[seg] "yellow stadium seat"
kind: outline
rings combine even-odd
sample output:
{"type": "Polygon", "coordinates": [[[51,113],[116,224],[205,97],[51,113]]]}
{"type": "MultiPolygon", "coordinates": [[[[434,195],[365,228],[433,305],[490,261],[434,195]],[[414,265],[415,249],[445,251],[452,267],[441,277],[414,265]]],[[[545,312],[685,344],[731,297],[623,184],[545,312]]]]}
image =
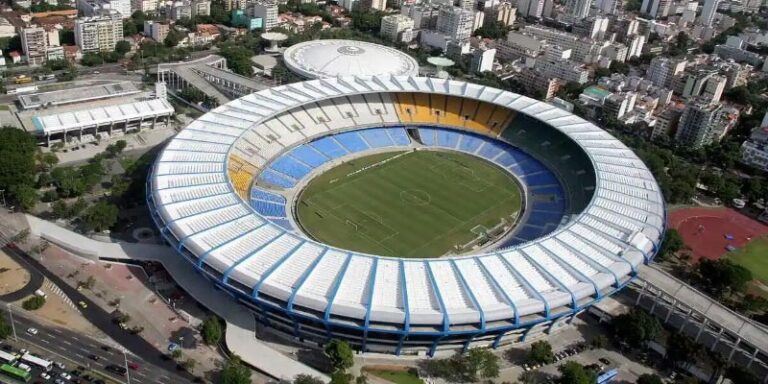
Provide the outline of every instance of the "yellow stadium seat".
{"type": "Polygon", "coordinates": [[[457,97],[448,96],[446,102],[445,113],[442,119],[441,118],[441,123],[446,125],[462,127],[463,125],[463,120],[461,117],[462,99],[457,97]]]}
{"type": "Polygon", "coordinates": [[[427,123],[432,124],[437,123],[436,115],[431,114],[430,101],[430,95],[423,93],[414,93],[415,112],[413,116],[413,121],[419,123],[427,123]]]}
{"type": "Polygon", "coordinates": [[[229,158],[228,169],[228,173],[232,184],[238,194],[244,199],[248,197],[248,189],[252,180],[258,169],[254,165],[238,156],[232,154],[229,158]]]}
{"type": "Polygon", "coordinates": [[[500,106],[496,106],[493,113],[488,121],[488,126],[494,133],[499,134],[503,129],[508,124],[510,116],[513,113],[508,109],[500,106]]]}

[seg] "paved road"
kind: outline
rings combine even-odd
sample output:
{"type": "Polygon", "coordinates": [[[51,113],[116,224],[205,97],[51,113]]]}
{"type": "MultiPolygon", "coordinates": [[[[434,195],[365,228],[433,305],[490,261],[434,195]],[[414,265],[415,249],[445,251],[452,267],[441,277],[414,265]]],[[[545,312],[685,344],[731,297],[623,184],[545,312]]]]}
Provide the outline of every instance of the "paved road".
{"type": "Polygon", "coordinates": [[[42,287],[44,280],[43,274],[28,265],[26,260],[18,255],[16,252],[5,252],[9,257],[26,269],[30,276],[29,282],[22,288],[16,291],[4,295],[0,295],[0,301],[9,302],[15,302],[33,294],[34,292],[42,287]]]}
{"type": "Polygon", "coordinates": [[[96,340],[63,328],[43,325],[33,320],[21,311],[15,309],[12,313],[18,341],[11,338],[6,342],[17,349],[24,348],[31,350],[34,354],[49,360],[64,363],[67,367],[67,371],[75,370],[78,366],[87,368],[103,376],[118,382],[127,382],[128,378],[115,374],[104,369],[105,366],[112,364],[124,367],[126,361],[139,364],[139,369],[129,371],[131,383],[145,384],[152,383],[162,384],[189,383],[189,380],[148,363],[143,359],[129,354],[125,357],[122,351],[108,346],[96,340]],[[38,335],[31,335],[27,331],[30,327],[38,329],[38,335]]]}
{"type": "MultiPolygon", "coordinates": [[[[74,303],[84,302],[87,306],[86,310],[82,308],[81,312],[85,319],[135,355],[140,356],[150,363],[162,368],[171,373],[177,373],[176,364],[163,358],[164,351],[158,351],[153,345],[137,335],[133,335],[122,329],[113,321],[111,314],[102,309],[87,297],[66,283],[63,279],[46,269],[36,260],[15,247],[7,245],[3,250],[7,253],[14,253],[19,257],[23,257],[27,262],[26,266],[39,272],[60,288],[74,303]]],[[[188,381],[194,379],[190,373],[178,373],[188,381]]],[[[0,232],[0,243],[7,244],[6,237],[0,232]]]]}

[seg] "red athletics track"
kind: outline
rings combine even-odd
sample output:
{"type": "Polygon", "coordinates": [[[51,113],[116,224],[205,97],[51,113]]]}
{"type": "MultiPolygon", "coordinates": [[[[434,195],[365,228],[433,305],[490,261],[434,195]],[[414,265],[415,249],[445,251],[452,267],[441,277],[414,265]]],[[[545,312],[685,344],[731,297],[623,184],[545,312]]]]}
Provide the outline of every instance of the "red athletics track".
{"type": "Polygon", "coordinates": [[[725,248],[729,245],[740,248],[751,240],[768,233],[768,226],[741,214],[731,209],[723,208],[685,208],[672,211],[668,213],[668,219],[669,227],[678,230],[686,245],[692,249],[692,261],[696,263],[700,258],[717,259],[729,251],[725,248]],[[726,239],[726,234],[733,235],[733,240],[726,239]]]}

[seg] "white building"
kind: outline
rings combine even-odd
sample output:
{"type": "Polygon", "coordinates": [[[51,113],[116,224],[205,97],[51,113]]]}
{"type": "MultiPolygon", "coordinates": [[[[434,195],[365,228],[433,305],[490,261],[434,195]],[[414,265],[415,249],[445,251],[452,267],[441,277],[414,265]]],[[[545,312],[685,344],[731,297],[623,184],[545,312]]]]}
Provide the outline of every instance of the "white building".
{"type": "Polygon", "coordinates": [[[145,13],[153,13],[157,11],[158,5],[158,0],[132,0],[131,5],[133,11],[141,11],[145,13]]]}
{"type": "Polygon", "coordinates": [[[718,6],[720,0],[705,0],[702,10],[700,18],[700,23],[705,26],[712,26],[718,6]]]}
{"type": "Polygon", "coordinates": [[[48,35],[43,27],[31,27],[21,29],[20,37],[25,61],[30,65],[40,65],[44,63],[46,59],[46,52],[48,45],[48,35]]]}
{"type": "Polygon", "coordinates": [[[658,18],[667,17],[669,14],[671,4],[671,0],[643,0],[640,11],[641,14],[647,15],[653,18],[658,18]]]}
{"type": "Polygon", "coordinates": [[[359,7],[361,11],[366,11],[375,10],[384,11],[386,8],[386,0],[359,0],[359,7]]]}
{"type": "Polygon", "coordinates": [[[566,6],[568,14],[575,19],[582,19],[588,16],[592,4],[592,0],[568,0],[566,6]]]}
{"type": "Polygon", "coordinates": [[[545,2],[553,0],[518,0],[518,11],[520,15],[524,17],[541,18],[545,7],[545,2]]]}
{"type": "Polygon", "coordinates": [[[108,51],[114,50],[116,43],[123,39],[123,24],[119,15],[113,14],[107,16],[103,16],[80,18],[75,21],[75,28],[74,32],[76,45],[80,48],[83,53],[89,52],[108,51]]]}
{"type": "Polygon", "coordinates": [[[0,17],[0,38],[8,37],[12,37],[17,35],[16,28],[5,18],[0,17]]]}
{"type": "Polygon", "coordinates": [[[132,12],[132,0],[77,0],[77,8],[82,16],[90,17],[99,15],[102,10],[113,10],[119,13],[123,19],[131,16],[132,12]]]}
{"type": "Polygon", "coordinates": [[[440,9],[437,22],[437,32],[438,32],[447,36],[449,40],[466,40],[471,36],[473,29],[475,17],[474,12],[456,7],[444,7],[440,9]]]}
{"type": "Polygon", "coordinates": [[[474,51],[472,53],[472,57],[470,70],[475,73],[480,73],[493,70],[493,65],[496,53],[496,49],[490,49],[483,45],[474,51]]]}
{"type": "Polygon", "coordinates": [[[260,0],[255,3],[250,5],[249,12],[250,17],[262,18],[264,30],[269,30],[277,26],[278,22],[278,3],[274,0],[260,0]]]}
{"type": "Polygon", "coordinates": [[[721,104],[713,104],[706,101],[694,101],[686,106],[679,123],[675,138],[678,143],[695,149],[719,141],[727,133],[728,123],[724,118],[721,104]]]}
{"type": "Polygon", "coordinates": [[[414,20],[407,16],[400,14],[394,14],[382,17],[380,33],[381,37],[390,41],[403,41],[401,38],[402,32],[414,28],[414,20]]]}
{"type": "Polygon", "coordinates": [[[645,43],[645,35],[634,35],[629,42],[627,54],[627,59],[630,59],[634,57],[638,57],[642,55],[642,51],[645,43]]]}
{"type": "Polygon", "coordinates": [[[764,116],[762,123],[759,127],[753,130],[749,139],[742,144],[742,161],[746,164],[764,171],[768,171],[768,111],[764,116]]]}
{"type": "Polygon", "coordinates": [[[661,56],[657,56],[652,59],[648,70],[645,77],[648,80],[656,86],[661,87],[669,88],[673,77],[683,72],[687,64],[686,60],[679,60],[661,56]]]}

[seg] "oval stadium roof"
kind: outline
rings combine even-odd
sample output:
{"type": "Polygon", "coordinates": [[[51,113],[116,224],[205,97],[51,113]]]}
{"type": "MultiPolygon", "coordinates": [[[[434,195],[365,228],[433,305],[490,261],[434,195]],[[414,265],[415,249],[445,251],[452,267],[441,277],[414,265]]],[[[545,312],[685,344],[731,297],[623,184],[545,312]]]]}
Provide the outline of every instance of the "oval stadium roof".
{"type": "Polygon", "coordinates": [[[414,75],[418,75],[418,63],[414,58],[396,49],[372,43],[352,40],[316,40],[293,45],[284,51],[284,59],[287,66],[294,72],[303,77],[311,79],[344,76],[414,75]]]}
{"type": "Polygon", "coordinates": [[[408,322],[430,325],[457,324],[510,319],[577,303],[612,286],[620,286],[658,247],[664,232],[665,210],[661,190],[645,164],[624,144],[590,122],[547,103],[502,90],[464,82],[421,77],[383,76],[323,79],[281,86],[254,93],[216,108],[190,124],[170,141],[158,158],[150,176],[149,197],[154,218],[163,231],[201,270],[207,271],[229,289],[240,289],[255,298],[261,294],[330,315],[381,322],[408,322]],[[255,146],[253,158],[265,163],[298,144],[350,128],[339,124],[341,117],[319,124],[308,123],[292,130],[278,121],[280,115],[326,100],[337,100],[341,103],[367,103],[362,95],[410,92],[449,95],[490,103],[536,119],[575,141],[591,160],[597,181],[592,199],[584,209],[549,235],[509,248],[479,254],[433,259],[402,259],[363,254],[331,247],[267,221],[234,191],[236,180],[229,177],[230,153],[240,144],[255,146]]]}

